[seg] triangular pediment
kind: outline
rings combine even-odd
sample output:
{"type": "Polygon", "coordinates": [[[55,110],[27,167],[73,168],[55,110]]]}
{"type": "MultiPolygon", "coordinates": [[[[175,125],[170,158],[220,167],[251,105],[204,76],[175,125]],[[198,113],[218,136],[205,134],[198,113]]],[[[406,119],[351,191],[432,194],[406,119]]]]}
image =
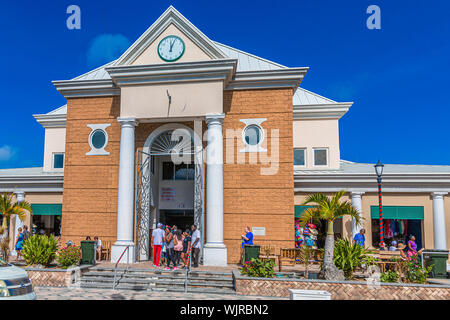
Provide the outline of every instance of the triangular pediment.
{"type": "Polygon", "coordinates": [[[167,36],[174,35],[181,38],[185,45],[185,51],[183,55],[177,62],[187,62],[226,58],[226,55],[207,37],[171,5],[141,36],[116,62],[115,66],[132,65],[141,65],[165,63],[158,54],[157,49],[159,42],[167,36]]]}

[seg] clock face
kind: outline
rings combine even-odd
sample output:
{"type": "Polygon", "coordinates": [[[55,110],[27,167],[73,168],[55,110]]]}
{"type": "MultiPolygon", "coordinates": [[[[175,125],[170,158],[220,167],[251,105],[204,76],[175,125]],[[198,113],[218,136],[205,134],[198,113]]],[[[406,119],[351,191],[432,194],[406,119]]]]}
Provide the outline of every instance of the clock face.
{"type": "Polygon", "coordinates": [[[159,55],[161,59],[168,62],[172,62],[177,60],[183,56],[185,49],[185,45],[182,39],[177,36],[172,35],[166,37],[160,41],[157,50],[159,55]]]}

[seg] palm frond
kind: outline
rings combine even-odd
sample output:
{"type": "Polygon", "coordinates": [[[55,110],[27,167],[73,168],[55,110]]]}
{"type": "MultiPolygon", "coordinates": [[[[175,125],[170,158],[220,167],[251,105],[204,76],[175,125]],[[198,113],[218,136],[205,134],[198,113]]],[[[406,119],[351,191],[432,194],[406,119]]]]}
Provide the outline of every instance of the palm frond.
{"type": "Polygon", "coordinates": [[[313,208],[309,208],[303,212],[301,218],[300,216],[299,222],[300,226],[305,227],[307,223],[311,223],[318,222],[320,219],[320,212],[319,208],[315,207],[313,208]]]}

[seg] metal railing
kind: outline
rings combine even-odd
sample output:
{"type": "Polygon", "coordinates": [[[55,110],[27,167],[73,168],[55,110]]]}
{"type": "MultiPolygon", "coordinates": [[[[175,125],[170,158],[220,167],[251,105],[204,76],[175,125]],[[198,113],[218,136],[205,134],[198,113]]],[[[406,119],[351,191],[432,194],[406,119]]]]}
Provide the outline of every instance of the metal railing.
{"type": "Polygon", "coordinates": [[[184,289],[185,293],[187,293],[188,285],[189,274],[191,269],[192,261],[192,247],[189,251],[188,257],[189,259],[189,265],[186,269],[185,276],[185,280],[184,289]]]}
{"type": "Polygon", "coordinates": [[[125,271],[125,273],[128,272],[129,264],[129,246],[130,248],[129,244],[122,253],[115,265],[114,270],[113,291],[114,289],[115,291],[116,283],[116,277],[117,267],[122,258],[126,251],[127,253],[127,263],[125,271]]]}

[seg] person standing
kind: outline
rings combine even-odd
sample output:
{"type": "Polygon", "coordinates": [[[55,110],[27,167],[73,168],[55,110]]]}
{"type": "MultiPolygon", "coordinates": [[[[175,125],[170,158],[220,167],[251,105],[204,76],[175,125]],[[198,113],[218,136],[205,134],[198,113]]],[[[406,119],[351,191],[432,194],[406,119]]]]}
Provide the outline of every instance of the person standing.
{"type": "Polygon", "coordinates": [[[24,227],[23,235],[24,233],[24,241],[25,241],[32,236],[31,235],[30,231],[28,231],[28,226],[26,225],[24,225],[23,229],[24,227]]]}
{"type": "Polygon", "coordinates": [[[174,267],[176,266],[174,260],[174,234],[172,229],[171,231],[167,225],[166,230],[166,235],[165,239],[166,241],[166,245],[167,267],[164,269],[169,270],[170,270],[170,264],[172,261],[172,263],[174,267]]]}
{"type": "Polygon", "coordinates": [[[15,250],[17,254],[16,259],[16,261],[18,261],[21,254],[21,252],[23,248],[24,239],[24,235],[20,226],[18,229],[18,233],[15,244],[15,250]]]}
{"type": "Polygon", "coordinates": [[[191,227],[192,235],[192,241],[191,239],[192,247],[192,255],[193,263],[194,263],[193,267],[196,268],[198,267],[200,251],[200,239],[201,235],[199,230],[198,230],[196,225],[192,225],[191,227]]]}
{"type": "Polygon", "coordinates": [[[241,249],[241,258],[244,263],[244,245],[253,245],[253,234],[248,226],[246,226],[245,229],[245,235],[241,235],[242,242],[241,249]]]}
{"type": "Polygon", "coordinates": [[[411,258],[411,256],[417,255],[417,244],[415,242],[415,237],[414,235],[410,235],[408,243],[408,258],[411,258]]]}
{"type": "Polygon", "coordinates": [[[183,268],[188,268],[189,260],[191,240],[190,234],[188,229],[186,229],[183,235],[183,250],[181,255],[181,259],[182,259],[184,265],[183,268]]]}
{"type": "Polygon", "coordinates": [[[152,233],[152,237],[151,242],[153,250],[153,266],[155,267],[159,267],[160,263],[161,253],[163,243],[164,235],[165,235],[163,229],[162,231],[162,226],[164,226],[160,223],[158,223],[156,228],[152,233]]]}
{"type": "Polygon", "coordinates": [[[353,240],[357,243],[364,247],[365,241],[365,229],[361,229],[359,233],[354,236],[353,240]]]}
{"type": "Polygon", "coordinates": [[[95,245],[95,249],[96,253],[98,256],[98,261],[101,261],[102,242],[97,236],[94,236],[95,245]]]}
{"type": "Polygon", "coordinates": [[[174,258],[175,266],[172,270],[176,270],[178,267],[180,259],[181,253],[183,250],[183,241],[182,234],[181,230],[177,230],[174,235],[174,258]]]}

